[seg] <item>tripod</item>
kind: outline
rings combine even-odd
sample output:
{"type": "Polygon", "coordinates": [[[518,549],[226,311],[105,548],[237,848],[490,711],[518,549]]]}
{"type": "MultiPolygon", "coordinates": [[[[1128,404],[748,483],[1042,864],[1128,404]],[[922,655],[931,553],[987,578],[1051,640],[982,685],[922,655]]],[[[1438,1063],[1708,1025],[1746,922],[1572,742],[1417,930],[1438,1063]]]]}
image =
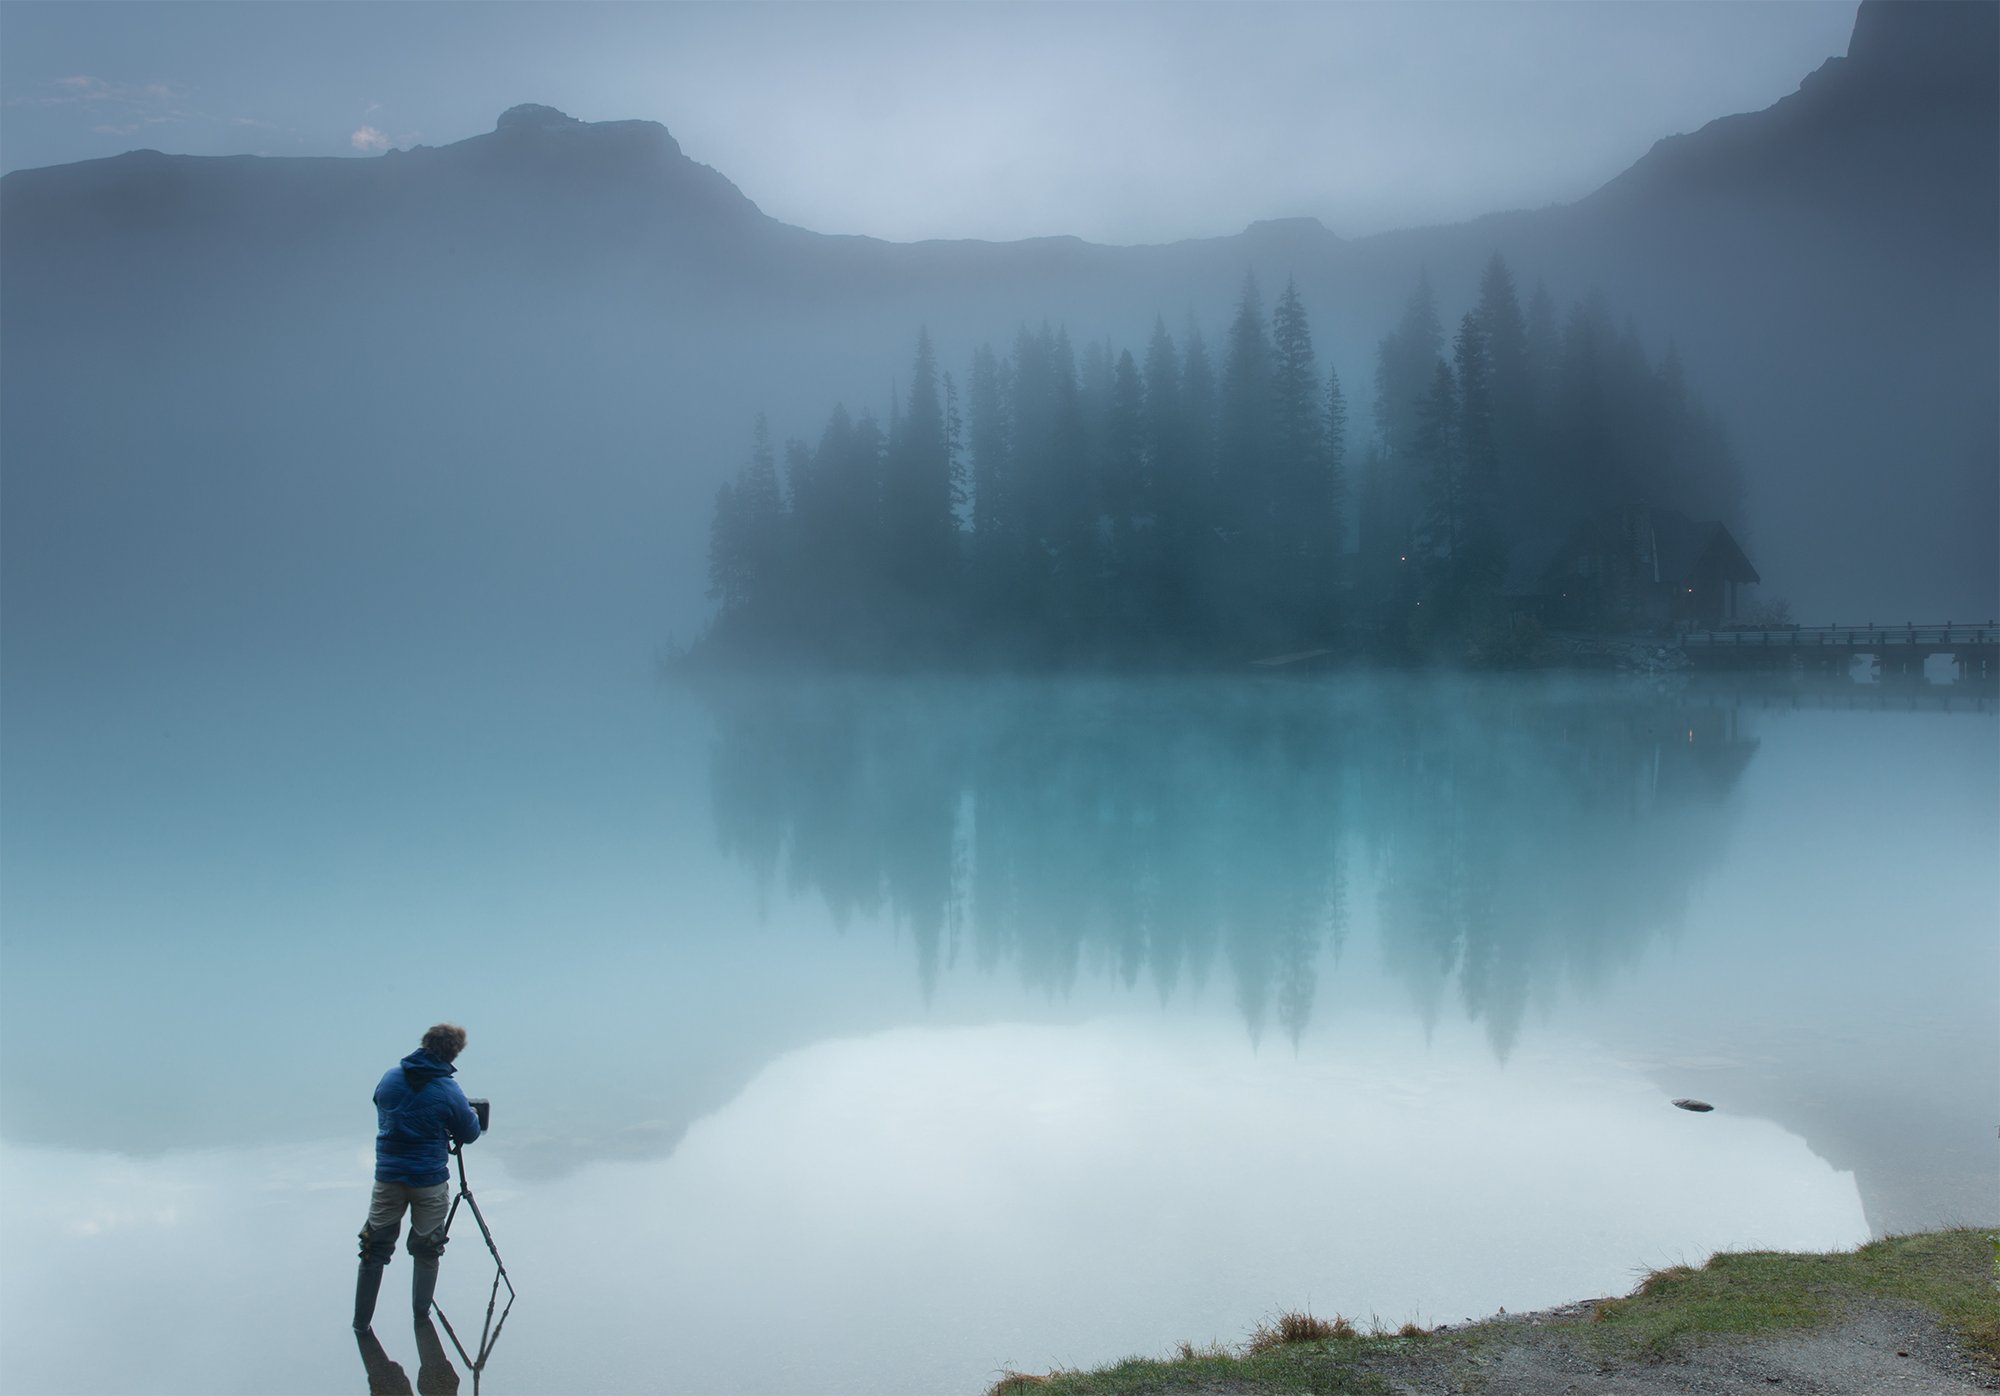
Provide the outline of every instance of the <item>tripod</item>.
{"type": "Polygon", "coordinates": [[[514,1303],[516,1294],[490,1230],[467,1183],[462,1150],[456,1143],[450,1149],[457,1162],[459,1189],[453,1200],[445,1225],[447,1238],[461,1203],[465,1204],[478,1226],[496,1267],[476,1356],[467,1352],[440,1305],[432,1303],[455,1349],[472,1372],[475,1396],[478,1392],[481,1375],[514,1303]],[[495,1314],[499,1289],[504,1283],[509,1296],[507,1304],[500,1308],[497,1321],[495,1314]]]}

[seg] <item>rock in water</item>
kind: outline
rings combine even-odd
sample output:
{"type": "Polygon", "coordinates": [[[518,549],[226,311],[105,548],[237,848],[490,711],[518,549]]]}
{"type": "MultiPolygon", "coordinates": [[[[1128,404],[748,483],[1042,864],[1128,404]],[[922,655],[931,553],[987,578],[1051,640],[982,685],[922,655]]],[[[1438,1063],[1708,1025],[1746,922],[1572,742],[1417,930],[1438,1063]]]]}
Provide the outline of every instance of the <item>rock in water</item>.
{"type": "Polygon", "coordinates": [[[1710,1112],[1714,1108],[1710,1103],[1696,1099],[1680,1098],[1672,1101],[1674,1107],[1693,1112],[1710,1112]]]}

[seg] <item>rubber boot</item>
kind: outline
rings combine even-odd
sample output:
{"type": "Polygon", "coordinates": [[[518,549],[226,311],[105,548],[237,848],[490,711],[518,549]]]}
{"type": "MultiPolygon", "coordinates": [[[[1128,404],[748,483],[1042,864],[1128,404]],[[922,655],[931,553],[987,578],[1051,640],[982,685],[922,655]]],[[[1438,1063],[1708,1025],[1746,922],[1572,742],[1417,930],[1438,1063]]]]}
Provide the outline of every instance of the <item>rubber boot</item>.
{"type": "Polygon", "coordinates": [[[384,1269],[384,1265],[364,1263],[359,1266],[357,1279],[353,1328],[358,1332],[370,1329],[384,1269]]]}
{"type": "Polygon", "coordinates": [[[419,1320],[427,1318],[431,1308],[439,1271],[438,1263],[434,1260],[428,1266],[420,1261],[413,1266],[412,1293],[413,1316],[419,1320]]]}

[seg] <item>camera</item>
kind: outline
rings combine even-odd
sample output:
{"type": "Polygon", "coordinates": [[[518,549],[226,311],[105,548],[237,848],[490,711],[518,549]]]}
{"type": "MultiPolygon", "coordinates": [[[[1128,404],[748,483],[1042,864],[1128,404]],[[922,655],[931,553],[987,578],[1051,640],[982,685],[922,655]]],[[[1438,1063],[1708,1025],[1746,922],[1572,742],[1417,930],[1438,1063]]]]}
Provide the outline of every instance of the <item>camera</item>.
{"type": "Polygon", "coordinates": [[[469,1098],[468,1102],[476,1117],[482,1134],[490,1128],[490,1100],[483,1098],[469,1098]]]}

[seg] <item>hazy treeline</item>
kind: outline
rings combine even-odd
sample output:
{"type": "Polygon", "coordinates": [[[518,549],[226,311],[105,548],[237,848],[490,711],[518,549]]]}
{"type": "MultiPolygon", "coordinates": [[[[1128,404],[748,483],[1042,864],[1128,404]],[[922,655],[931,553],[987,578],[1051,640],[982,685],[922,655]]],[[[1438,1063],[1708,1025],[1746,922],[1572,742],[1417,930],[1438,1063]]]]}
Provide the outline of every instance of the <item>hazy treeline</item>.
{"type": "Polygon", "coordinates": [[[1449,342],[1426,278],[1376,355],[1372,438],[1355,460],[1345,386],[1317,361],[1307,312],[1289,283],[1267,315],[1255,278],[1246,277],[1233,319],[1216,352],[1191,321],[1178,338],[1159,319],[1141,355],[1102,341],[1076,347],[1062,327],[1022,328],[1007,355],[981,346],[962,385],[939,366],[928,335],[920,335],[907,387],[882,420],[836,407],[816,445],[792,440],[779,452],[760,418],[749,460],[718,494],[710,537],[710,594],[720,607],[709,643],[715,650],[845,662],[1239,659],[1290,644],[1397,651],[1505,642],[1509,558],[1547,554],[1581,519],[1623,503],[1650,502],[1704,517],[1733,516],[1740,483],[1722,430],[1691,396],[1677,355],[1651,362],[1632,324],[1619,328],[1599,294],[1574,305],[1561,326],[1543,289],[1524,308],[1498,256],[1449,342]]]}
{"type": "Polygon", "coordinates": [[[926,987],[952,962],[1013,971],[1026,983],[1060,995],[1086,973],[1148,982],[1163,1000],[1207,983],[1221,965],[1253,1037],[1272,1027],[1296,1040],[1311,1021],[1329,951],[1340,951],[1353,916],[1375,915],[1386,960],[1428,1021],[1454,997],[1505,1052],[1532,1001],[1635,961],[1656,930],[1678,925],[1688,893],[1725,844],[1722,801],[1755,751],[1732,714],[1660,697],[1505,693],[1476,711],[1445,689],[1413,683],[1377,688],[1162,678],[1147,680],[953,680],[913,687],[824,679],[782,692],[735,682],[711,692],[719,732],[711,763],[712,810],[720,843],[767,884],[822,896],[837,917],[888,915],[908,934],[926,987]],[[1355,884],[1373,888],[1373,905],[1356,906],[1355,884]]]}
{"type": "Polygon", "coordinates": [[[1377,431],[1361,475],[1353,596],[1362,620],[1391,646],[1452,639],[1505,647],[1510,583],[1533,588],[1537,570],[1579,523],[1624,505],[1643,503],[1734,524],[1742,495],[1741,471],[1721,425],[1690,392],[1680,355],[1670,346],[1659,363],[1652,362],[1631,319],[1618,326],[1607,298],[1595,291],[1575,304],[1559,324],[1553,299],[1538,285],[1524,312],[1510,274],[1497,255],[1486,264],[1478,300],[1448,342],[1427,281],[1420,281],[1395,331],[1378,346],[1374,404],[1377,431]]]}

